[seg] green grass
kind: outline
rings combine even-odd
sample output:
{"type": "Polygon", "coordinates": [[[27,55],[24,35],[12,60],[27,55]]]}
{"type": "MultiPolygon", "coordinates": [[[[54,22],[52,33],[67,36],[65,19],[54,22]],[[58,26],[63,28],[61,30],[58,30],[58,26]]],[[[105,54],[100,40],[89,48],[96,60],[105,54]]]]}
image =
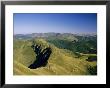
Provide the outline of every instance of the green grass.
{"type": "Polygon", "coordinates": [[[85,60],[89,55],[90,54],[86,55],[82,55],[80,58],[76,58],[76,55],[71,51],[66,49],[62,49],[55,46],[55,45],[48,42],[43,39],[35,39],[36,44],[40,44],[41,45],[43,49],[49,46],[50,46],[52,50],[52,55],[51,53],[50,57],[48,61],[48,63],[45,67],[41,67],[36,69],[29,69],[28,66],[33,63],[33,62],[35,59],[35,54],[31,47],[32,43],[33,42],[29,40],[23,41],[25,40],[14,41],[14,63],[13,61],[14,67],[13,74],[16,75],[91,75],[91,74],[88,70],[88,66],[91,66],[92,67],[97,65],[97,62],[89,62],[85,60]]]}

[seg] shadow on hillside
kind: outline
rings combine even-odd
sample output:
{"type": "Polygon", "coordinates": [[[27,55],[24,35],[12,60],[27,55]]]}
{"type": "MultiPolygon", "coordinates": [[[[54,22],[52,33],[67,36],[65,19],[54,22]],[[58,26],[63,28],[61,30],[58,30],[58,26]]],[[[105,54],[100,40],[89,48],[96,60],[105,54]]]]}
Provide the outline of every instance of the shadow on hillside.
{"type": "Polygon", "coordinates": [[[97,56],[89,56],[88,59],[85,60],[89,62],[96,61],[97,61],[97,56]]]}
{"type": "Polygon", "coordinates": [[[33,49],[36,55],[36,60],[27,68],[34,69],[35,69],[39,67],[46,66],[46,65],[51,53],[52,53],[52,51],[50,47],[48,47],[43,50],[42,51],[41,45],[35,45],[35,44],[31,46],[33,49]]]}

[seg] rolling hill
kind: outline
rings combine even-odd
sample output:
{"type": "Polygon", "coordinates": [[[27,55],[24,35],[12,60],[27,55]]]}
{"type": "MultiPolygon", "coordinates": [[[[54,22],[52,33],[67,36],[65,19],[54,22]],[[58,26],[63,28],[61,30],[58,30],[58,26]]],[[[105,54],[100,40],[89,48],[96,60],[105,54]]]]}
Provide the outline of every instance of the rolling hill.
{"type": "MultiPolygon", "coordinates": [[[[90,62],[86,60],[89,56],[96,56],[96,54],[81,54],[80,57],[77,57],[77,54],[76,54],[70,49],[66,46],[70,46],[69,45],[65,45],[66,42],[73,42],[74,40],[78,41],[79,39],[76,37],[71,37],[74,35],[66,35],[68,34],[61,36],[63,35],[57,34],[51,34],[51,38],[49,34],[47,35],[50,37],[39,37],[35,36],[33,39],[32,37],[28,39],[27,37],[23,39],[19,39],[17,36],[14,40],[14,59],[13,63],[14,67],[13,72],[14,75],[93,75],[94,73],[94,66],[95,67],[97,66],[97,62],[95,61],[90,62]],[[46,47],[50,47],[52,50],[52,52],[48,60],[48,63],[44,66],[35,69],[31,69],[27,67],[34,62],[36,58],[36,57],[35,53],[31,47],[33,42],[34,41],[37,45],[41,45],[43,51],[46,47]],[[60,43],[66,47],[62,47],[60,46],[58,41],[59,41],[61,40],[64,42],[60,43]],[[53,41],[56,41],[57,43],[56,45],[53,41]]],[[[95,72],[95,76],[96,74],[95,72]]],[[[95,71],[96,72],[96,70],[95,71]]]]}

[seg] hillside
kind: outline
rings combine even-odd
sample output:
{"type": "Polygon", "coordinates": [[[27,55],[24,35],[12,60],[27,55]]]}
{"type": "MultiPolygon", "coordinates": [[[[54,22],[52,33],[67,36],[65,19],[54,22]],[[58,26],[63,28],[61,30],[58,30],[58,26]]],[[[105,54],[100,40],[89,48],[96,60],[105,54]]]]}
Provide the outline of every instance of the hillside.
{"type": "MultiPolygon", "coordinates": [[[[94,54],[86,54],[80,55],[80,58],[77,58],[77,55],[73,52],[67,48],[62,48],[61,46],[61,48],[56,45],[52,42],[51,42],[48,40],[44,38],[34,38],[35,43],[39,45],[41,45],[42,49],[46,49],[44,48],[49,47],[52,49],[52,52],[50,56],[47,64],[45,65],[47,66],[36,68],[38,69],[31,69],[27,67],[34,62],[36,58],[35,53],[31,47],[33,42],[33,39],[28,40],[24,39],[20,40],[22,39],[15,39],[14,42],[14,69],[13,71],[14,75],[91,75],[90,69],[91,71],[92,67],[95,67],[97,63],[96,61],[90,62],[86,61],[87,57],[91,55],[96,55],[94,54]]],[[[71,37],[68,37],[69,39],[65,39],[65,41],[72,39],[71,37]]],[[[60,36],[60,40],[62,39],[60,36]]],[[[74,38],[74,39],[78,40],[75,38],[74,38]]]]}

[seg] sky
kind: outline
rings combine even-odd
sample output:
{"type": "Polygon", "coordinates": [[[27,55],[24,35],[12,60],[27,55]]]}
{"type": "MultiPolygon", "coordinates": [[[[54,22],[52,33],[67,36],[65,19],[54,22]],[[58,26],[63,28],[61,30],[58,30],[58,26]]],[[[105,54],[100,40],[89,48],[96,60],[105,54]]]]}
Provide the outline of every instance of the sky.
{"type": "Polygon", "coordinates": [[[95,13],[14,13],[13,19],[14,21],[14,34],[23,34],[40,33],[46,33],[50,32],[61,33],[89,33],[89,34],[92,33],[96,33],[97,31],[97,14],[95,13]]]}

